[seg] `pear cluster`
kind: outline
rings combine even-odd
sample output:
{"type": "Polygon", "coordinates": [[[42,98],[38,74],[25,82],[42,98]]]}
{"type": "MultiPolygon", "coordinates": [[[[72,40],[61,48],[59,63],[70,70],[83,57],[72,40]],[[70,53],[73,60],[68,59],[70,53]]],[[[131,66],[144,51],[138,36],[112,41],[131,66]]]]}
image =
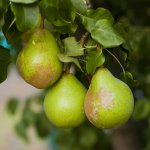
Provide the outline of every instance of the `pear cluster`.
{"type": "Polygon", "coordinates": [[[51,122],[53,124],[58,127],[75,127],[79,125],[84,122],[86,118],[95,126],[99,128],[114,128],[119,126],[123,124],[128,120],[132,113],[134,105],[134,99],[131,91],[127,84],[116,78],[115,78],[107,68],[98,68],[93,76],[88,91],[84,86],[75,76],[74,74],[65,72],[63,74],[63,64],[59,60],[57,56],[60,51],[56,41],[54,37],[48,30],[44,29],[36,29],[30,38],[27,44],[19,54],[17,60],[17,66],[20,74],[26,82],[37,88],[43,89],[50,87],[45,97],[44,102],[44,110],[47,117],[51,122]]]}

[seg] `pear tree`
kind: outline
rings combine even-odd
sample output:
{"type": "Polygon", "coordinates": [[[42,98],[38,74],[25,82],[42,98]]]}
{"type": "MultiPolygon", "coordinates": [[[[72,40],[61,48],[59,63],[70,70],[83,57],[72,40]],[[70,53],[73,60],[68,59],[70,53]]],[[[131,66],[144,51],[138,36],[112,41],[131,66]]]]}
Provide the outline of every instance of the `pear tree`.
{"type": "MultiPolygon", "coordinates": [[[[96,70],[104,70],[100,68],[112,69],[112,66],[108,62],[113,58],[121,69],[125,82],[127,78],[125,66],[120,61],[113,53],[113,50],[118,49],[125,55],[130,48],[130,45],[125,32],[123,24],[116,22],[110,11],[104,8],[99,7],[95,9],[86,1],[64,0],[66,1],[52,0],[9,0],[11,1],[6,1],[4,6],[1,6],[4,10],[2,14],[2,21],[1,25],[3,33],[13,48],[18,50],[14,59],[21,77],[29,84],[40,89],[49,89],[44,100],[44,110],[51,123],[59,127],[73,127],[79,125],[84,120],[85,116],[97,127],[102,128],[115,128],[129,120],[133,110],[134,102],[132,92],[126,84],[111,76],[108,70],[104,74],[96,70]],[[74,71],[74,75],[69,73],[73,66],[74,71]],[[76,79],[77,73],[82,79],[76,79]],[[15,41],[11,38],[17,34],[15,41]],[[108,107],[109,103],[112,103],[111,108],[108,107]],[[83,33],[80,33],[81,28],[83,28],[83,33]],[[86,89],[88,90],[86,95],[86,89]]],[[[4,47],[1,51],[7,52],[7,58],[11,57],[10,50],[6,51],[4,47]]],[[[6,73],[0,78],[3,82],[6,77],[6,73]]],[[[7,72],[8,61],[6,62],[5,72],[7,72]]],[[[126,63],[127,58],[123,60],[126,63]]]]}

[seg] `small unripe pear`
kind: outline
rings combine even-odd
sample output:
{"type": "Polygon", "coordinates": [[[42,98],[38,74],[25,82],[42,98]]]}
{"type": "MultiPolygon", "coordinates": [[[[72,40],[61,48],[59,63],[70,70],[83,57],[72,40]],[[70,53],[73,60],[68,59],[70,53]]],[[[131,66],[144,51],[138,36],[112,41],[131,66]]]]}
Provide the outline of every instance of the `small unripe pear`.
{"type": "Polygon", "coordinates": [[[82,123],[85,119],[84,107],[84,103],[85,95],[87,90],[86,89],[82,84],[73,74],[69,73],[64,73],[55,85],[50,88],[46,96],[45,97],[44,104],[44,108],[46,115],[51,122],[52,123],[56,126],[59,127],[65,127],[63,128],[71,127],[75,127],[82,123]]]}
{"type": "Polygon", "coordinates": [[[95,126],[99,128],[115,128],[125,123],[129,118],[133,111],[134,103],[134,99],[131,91],[127,84],[126,84],[120,80],[114,77],[108,69],[104,68],[99,68],[96,72],[92,78],[92,80],[90,86],[86,95],[84,107],[86,115],[89,121],[95,126]]]}
{"type": "Polygon", "coordinates": [[[48,31],[48,30],[39,28],[34,31],[25,47],[23,48],[19,54],[16,62],[19,72],[25,81],[35,87],[40,89],[49,87],[50,86],[57,81],[60,76],[62,72],[62,64],[59,60],[57,56],[57,55],[59,52],[59,48],[55,39],[53,35],[48,31]]]}

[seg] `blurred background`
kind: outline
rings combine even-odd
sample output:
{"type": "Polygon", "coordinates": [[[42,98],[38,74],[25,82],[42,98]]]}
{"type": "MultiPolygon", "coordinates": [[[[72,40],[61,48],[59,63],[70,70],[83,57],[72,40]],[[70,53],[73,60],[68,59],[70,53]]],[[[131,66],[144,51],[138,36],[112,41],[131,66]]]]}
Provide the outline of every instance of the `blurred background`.
{"type": "Polygon", "coordinates": [[[15,130],[15,126],[16,122],[20,119],[21,111],[22,110],[18,110],[17,115],[13,116],[10,116],[6,108],[6,104],[9,99],[13,98],[14,100],[16,99],[22,102],[25,101],[26,101],[27,98],[33,95],[35,95],[41,92],[42,91],[38,90],[27,84],[21,79],[16,70],[15,65],[10,65],[9,68],[8,77],[6,81],[1,84],[0,85],[0,120],[1,118],[0,125],[0,149],[3,150],[11,150],[9,149],[16,150],[28,150],[26,149],[35,150],[42,150],[40,149],[47,150],[48,148],[46,142],[40,139],[35,135],[35,131],[31,129],[29,132],[30,140],[32,140],[28,144],[16,134],[15,130]]]}
{"type": "MultiPolygon", "coordinates": [[[[150,1],[148,0],[90,0],[94,8],[103,7],[110,10],[116,20],[123,23],[129,39],[132,49],[128,57],[128,70],[133,74],[129,76],[129,81],[128,83],[132,89],[135,99],[135,108],[132,116],[128,123],[118,129],[110,130],[101,130],[96,128],[87,122],[74,129],[60,129],[56,128],[48,122],[43,112],[42,104],[45,91],[36,89],[23,81],[18,74],[15,64],[9,65],[8,76],[4,82],[0,84],[0,150],[66,150],[136,150],[150,150],[150,1]]],[[[1,32],[0,39],[0,44],[7,48],[12,47],[6,42],[5,38],[1,32]]]]}

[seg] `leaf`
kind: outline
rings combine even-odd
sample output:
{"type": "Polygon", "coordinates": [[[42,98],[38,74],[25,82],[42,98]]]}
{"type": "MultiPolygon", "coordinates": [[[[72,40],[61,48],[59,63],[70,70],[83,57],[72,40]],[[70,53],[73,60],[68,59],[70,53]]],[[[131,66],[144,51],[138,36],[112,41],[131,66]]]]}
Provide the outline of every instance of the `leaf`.
{"type": "Polygon", "coordinates": [[[72,63],[76,64],[76,65],[82,72],[82,69],[78,60],[78,59],[71,57],[64,55],[66,54],[59,53],[58,56],[60,60],[61,61],[67,63],[72,63]]]}
{"type": "MultiPolygon", "coordinates": [[[[0,18],[0,27],[1,29],[4,24],[4,19],[3,15],[1,15],[0,18]]],[[[0,9],[0,14],[2,14],[2,13],[0,9]]]]}
{"type": "Polygon", "coordinates": [[[14,115],[15,114],[19,103],[18,99],[14,98],[12,98],[8,101],[6,107],[7,105],[7,110],[10,114],[14,115]]]}
{"type": "Polygon", "coordinates": [[[110,48],[115,47],[122,44],[124,41],[123,37],[118,33],[114,26],[114,19],[111,14],[107,9],[101,8],[96,9],[98,10],[88,10],[86,14],[87,16],[79,14],[82,23],[87,30],[88,31],[91,33],[92,38],[100,44],[105,48],[110,48]]]}
{"type": "Polygon", "coordinates": [[[6,12],[9,5],[9,0],[0,0],[0,10],[2,13],[2,14],[6,12]]]}
{"type": "Polygon", "coordinates": [[[73,7],[71,2],[69,1],[71,0],[63,0],[59,1],[59,9],[58,10],[60,18],[63,19],[66,23],[70,23],[74,21],[76,16],[76,13],[74,7],[73,7]]]}
{"type": "Polygon", "coordinates": [[[0,30],[4,24],[4,15],[7,11],[9,4],[9,0],[0,0],[0,30]]]}
{"type": "Polygon", "coordinates": [[[39,26],[40,25],[41,17],[39,10],[39,6],[38,8],[37,4],[30,4],[26,5],[22,4],[12,3],[11,5],[11,9],[14,14],[16,18],[16,24],[18,29],[23,32],[30,29],[34,29],[34,28],[39,26]]]}
{"type": "Polygon", "coordinates": [[[76,41],[75,37],[67,37],[69,38],[65,38],[63,41],[65,50],[65,55],[70,56],[80,56],[84,54],[84,51],[81,45],[76,41]]]}
{"type": "Polygon", "coordinates": [[[83,24],[87,31],[91,33],[91,32],[94,28],[96,23],[96,20],[93,19],[86,16],[80,14],[79,16],[80,16],[82,24],[83,24]]]}
{"type": "Polygon", "coordinates": [[[74,32],[76,31],[77,27],[77,25],[75,24],[66,24],[63,26],[58,26],[52,25],[53,27],[53,32],[57,32],[61,34],[75,33],[74,32]]]}
{"type": "Polygon", "coordinates": [[[58,0],[43,0],[41,1],[40,1],[39,5],[40,11],[43,17],[44,16],[48,21],[53,22],[56,18],[57,20],[58,14],[58,9],[57,11],[59,2],[58,0]]]}
{"type": "Polygon", "coordinates": [[[86,57],[86,62],[87,60],[86,65],[86,67],[87,73],[93,75],[97,67],[100,67],[105,62],[105,58],[102,52],[96,51],[92,51],[88,53],[86,57]]]}
{"type": "Polygon", "coordinates": [[[39,0],[9,0],[10,2],[19,3],[30,4],[35,2],[39,0]]]}
{"type": "Polygon", "coordinates": [[[138,85],[138,81],[134,79],[131,73],[127,71],[124,72],[126,73],[122,72],[121,76],[120,74],[120,79],[127,83],[130,87],[134,87],[138,85]]]}
{"type": "Polygon", "coordinates": [[[74,22],[76,15],[75,10],[72,5],[70,1],[68,0],[63,1],[55,0],[42,0],[39,4],[41,14],[50,22],[52,27],[53,27],[53,32],[59,32],[60,34],[73,33],[75,32],[77,28],[77,24],[74,22]]]}
{"type": "Polygon", "coordinates": [[[16,124],[15,129],[18,135],[27,141],[28,141],[27,131],[27,127],[21,120],[20,122],[16,124]]]}
{"type": "Polygon", "coordinates": [[[115,47],[121,45],[124,41],[123,37],[117,32],[109,20],[105,19],[104,19],[97,21],[94,28],[91,32],[91,34],[92,38],[102,45],[105,48],[110,48],[115,47]]]}
{"type": "Polygon", "coordinates": [[[25,123],[27,127],[28,126],[34,123],[35,119],[35,112],[33,112],[33,109],[32,111],[29,105],[26,105],[24,108],[22,118],[23,123],[24,121],[24,125],[25,123]]]}
{"type": "Polygon", "coordinates": [[[114,19],[113,16],[112,16],[110,11],[104,8],[97,8],[96,10],[90,9],[88,9],[86,15],[90,18],[91,18],[95,20],[106,19],[110,21],[112,23],[114,23],[114,19]]]}
{"type": "Polygon", "coordinates": [[[114,23],[114,19],[109,10],[103,8],[99,8],[95,10],[92,9],[88,9],[86,13],[86,15],[78,14],[80,16],[81,20],[82,23],[87,30],[88,31],[91,33],[91,32],[95,27],[95,25],[98,20],[105,19],[109,20],[112,24],[114,23]]]}
{"type": "Polygon", "coordinates": [[[73,5],[77,12],[81,13],[85,13],[87,9],[87,5],[86,0],[71,0],[72,5],[73,5]]]}
{"type": "Polygon", "coordinates": [[[36,117],[35,120],[35,128],[37,132],[38,135],[42,138],[49,136],[51,128],[51,126],[49,122],[46,118],[43,112],[41,113],[37,113],[35,117],[36,117]]]}
{"type": "Polygon", "coordinates": [[[130,51],[132,51],[132,48],[130,43],[128,34],[127,33],[124,28],[122,23],[118,22],[115,26],[116,30],[122,35],[125,41],[122,46],[126,49],[130,51]]]}
{"type": "Polygon", "coordinates": [[[142,120],[147,118],[149,116],[150,112],[150,101],[149,101],[146,99],[139,99],[135,104],[135,106],[133,114],[133,119],[136,121],[142,120]]]}
{"type": "Polygon", "coordinates": [[[7,49],[1,46],[0,47],[0,83],[4,81],[7,77],[7,73],[8,65],[10,64],[11,60],[10,51],[7,49]]]}
{"type": "Polygon", "coordinates": [[[96,50],[97,44],[97,42],[90,37],[89,37],[84,45],[84,46],[88,52],[89,51],[96,50]]]}

